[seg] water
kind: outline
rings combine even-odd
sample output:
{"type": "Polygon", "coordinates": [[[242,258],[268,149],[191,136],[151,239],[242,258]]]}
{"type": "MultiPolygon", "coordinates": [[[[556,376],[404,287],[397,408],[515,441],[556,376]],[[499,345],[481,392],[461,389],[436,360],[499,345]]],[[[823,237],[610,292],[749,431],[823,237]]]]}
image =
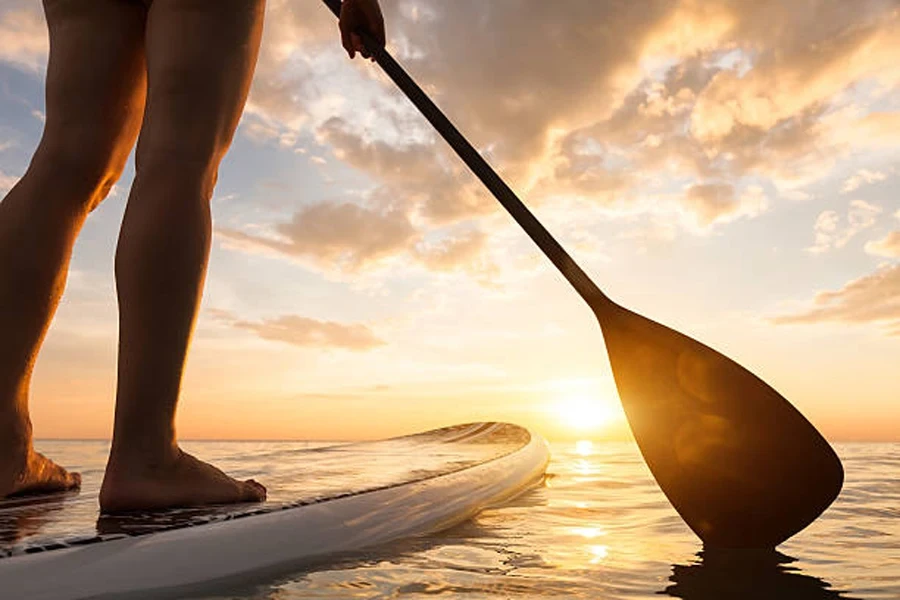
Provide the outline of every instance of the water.
{"type": "MultiPolygon", "coordinates": [[[[780,554],[702,554],[700,543],[678,517],[654,483],[635,446],[629,443],[554,443],[546,484],[501,507],[486,511],[473,520],[445,532],[370,549],[274,579],[251,582],[242,588],[220,591],[203,599],[277,600],[371,598],[431,599],[435,597],[494,599],[554,598],[655,599],[668,596],[696,600],[756,598],[802,600],[847,599],[900,600],[900,444],[837,444],[847,477],[839,499],[818,521],[780,547],[780,554]]],[[[241,477],[283,476],[285,457],[309,444],[291,442],[191,442],[185,448],[241,477]]],[[[87,478],[100,476],[107,445],[97,442],[46,442],[40,446],[66,464],[81,469],[87,478]]]]}

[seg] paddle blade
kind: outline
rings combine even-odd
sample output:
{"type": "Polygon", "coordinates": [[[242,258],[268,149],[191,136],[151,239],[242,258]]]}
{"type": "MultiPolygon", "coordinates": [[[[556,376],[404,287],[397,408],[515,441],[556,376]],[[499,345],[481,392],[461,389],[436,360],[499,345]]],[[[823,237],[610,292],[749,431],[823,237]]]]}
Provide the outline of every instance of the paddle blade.
{"type": "Polygon", "coordinates": [[[616,305],[606,304],[596,312],[604,334],[618,391],[636,441],[659,486],[691,529],[710,547],[737,548],[760,548],[776,546],[811,523],[838,496],[844,476],[839,459],[824,438],[790,403],[763,381],[722,354],[682,334],[616,305]]]}

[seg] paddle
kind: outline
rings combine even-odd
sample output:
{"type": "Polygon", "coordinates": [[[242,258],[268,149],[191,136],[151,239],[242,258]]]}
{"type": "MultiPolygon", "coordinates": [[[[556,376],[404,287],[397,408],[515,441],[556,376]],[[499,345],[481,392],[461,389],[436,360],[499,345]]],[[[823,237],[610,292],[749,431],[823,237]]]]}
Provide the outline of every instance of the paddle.
{"type": "MultiPolygon", "coordinates": [[[[785,399],[769,385],[727,357],[689,337],[615,304],[597,287],[474,148],[382,46],[366,34],[361,35],[367,50],[566,278],[594,312],[602,328],[617,388],[635,439],[658,484],[690,528],[710,547],[763,548],[776,546],[811,523],[838,495],[844,478],[839,458],[818,431],[785,399]]],[[[340,13],[340,0],[323,0],[337,17],[340,13]]]]}

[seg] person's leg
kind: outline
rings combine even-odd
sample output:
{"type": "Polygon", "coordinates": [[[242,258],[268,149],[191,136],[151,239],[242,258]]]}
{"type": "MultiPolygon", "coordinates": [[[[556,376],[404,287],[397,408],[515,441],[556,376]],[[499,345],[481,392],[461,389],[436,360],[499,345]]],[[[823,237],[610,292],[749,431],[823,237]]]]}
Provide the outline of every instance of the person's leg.
{"type": "Polygon", "coordinates": [[[25,175],[0,203],[0,497],[15,493],[46,492],[78,486],[79,480],[32,449],[28,403],[31,374],[42,342],[63,291],[73,243],[88,213],[104,198],[121,173],[140,126],[145,96],[144,27],[146,11],[142,5],[114,0],[45,0],[44,7],[50,34],[50,50],[46,86],[46,121],[42,138],[25,175]]]}
{"type": "Polygon", "coordinates": [[[211,236],[210,201],[216,181],[219,163],[229,146],[244,106],[254,68],[262,29],[264,0],[154,0],[148,14],[146,50],[149,82],[147,107],[136,155],[137,172],[122,225],[116,260],[116,273],[120,312],[119,360],[115,432],[100,498],[101,510],[109,512],[260,500],[265,499],[265,489],[254,481],[240,482],[181,451],[177,445],[174,422],[185,359],[204,283],[211,236]]]}

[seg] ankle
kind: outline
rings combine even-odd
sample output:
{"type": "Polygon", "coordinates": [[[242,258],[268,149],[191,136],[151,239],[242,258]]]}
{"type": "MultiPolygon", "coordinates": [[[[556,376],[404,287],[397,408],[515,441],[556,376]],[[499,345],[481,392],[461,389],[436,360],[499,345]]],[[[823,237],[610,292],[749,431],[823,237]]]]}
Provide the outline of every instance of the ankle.
{"type": "Polygon", "coordinates": [[[33,434],[31,421],[28,415],[19,410],[13,409],[7,410],[0,410],[0,446],[3,452],[10,452],[19,449],[25,449],[30,448],[32,441],[33,434]]]}
{"type": "Polygon", "coordinates": [[[166,441],[130,439],[126,442],[119,442],[114,438],[111,448],[107,469],[119,472],[146,472],[166,468],[178,461],[182,452],[175,441],[166,441]]]}

